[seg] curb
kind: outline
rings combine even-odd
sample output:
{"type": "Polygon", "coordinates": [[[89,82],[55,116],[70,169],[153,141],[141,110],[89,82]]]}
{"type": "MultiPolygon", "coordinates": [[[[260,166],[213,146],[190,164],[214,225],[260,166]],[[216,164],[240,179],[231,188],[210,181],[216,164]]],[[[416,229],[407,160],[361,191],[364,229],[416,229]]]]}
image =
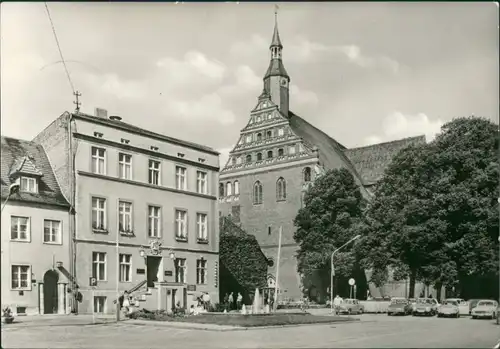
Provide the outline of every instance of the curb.
{"type": "Polygon", "coordinates": [[[351,320],[326,322],[312,323],[293,324],[269,326],[257,326],[245,327],[241,326],[223,327],[224,326],[214,327],[219,325],[205,326],[178,326],[179,322],[167,322],[169,321],[162,322],[147,320],[145,320],[149,323],[138,323],[130,322],[129,325],[141,326],[145,326],[164,327],[184,329],[199,330],[219,332],[234,331],[244,331],[249,330],[270,329],[294,327],[310,326],[339,324],[356,323],[360,322],[360,319],[349,319],[351,320]]]}

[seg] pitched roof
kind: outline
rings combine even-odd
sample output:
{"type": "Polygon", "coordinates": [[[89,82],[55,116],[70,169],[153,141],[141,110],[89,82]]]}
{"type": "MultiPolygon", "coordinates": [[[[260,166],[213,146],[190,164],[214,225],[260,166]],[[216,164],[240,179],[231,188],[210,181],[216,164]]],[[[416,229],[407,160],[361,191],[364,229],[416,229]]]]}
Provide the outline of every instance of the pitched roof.
{"type": "Polygon", "coordinates": [[[345,150],[345,153],[354,165],[361,176],[365,185],[370,185],[376,183],[383,175],[384,171],[390,163],[393,157],[401,150],[412,144],[416,145],[425,143],[425,136],[416,136],[393,141],[355,148],[345,150]]]}
{"type": "Polygon", "coordinates": [[[4,199],[9,195],[9,188],[13,181],[10,177],[11,172],[14,167],[24,163],[25,157],[30,156],[29,160],[34,167],[40,171],[43,176],[39,177],[38,188],[38,193],[18,192],[10,196],[9,200],[48,204],[69,207],[69,204],[63,195],[61,191],[47,156],[42,146],[34,142],[17,139],[1,136],[1,167],[0,171],[1,175],[1,198],[4,199]]]}
{"type": "Polygon", "coordinates": [[[119,120],[112,120],[108,118],[91,115],[79,112],[73,114],[74,117],[89,121],[94,122],[128,131],[134,133],[139,133],[143,135],[151,137],[156,139],[191,148],[197,150],[209,153],[215,155],[219,155],[220,153],[210,147],[187,141],[182,140],[157,133],[129,124],[119,120]]]}
{"type": "Polygon", "coordinates": [[[265,74],[264,79],[265,79],[271,76],[284,76],[289,78],[289,76],[285,68],[281,59],[271,59],[269,66],[265,74]]]}

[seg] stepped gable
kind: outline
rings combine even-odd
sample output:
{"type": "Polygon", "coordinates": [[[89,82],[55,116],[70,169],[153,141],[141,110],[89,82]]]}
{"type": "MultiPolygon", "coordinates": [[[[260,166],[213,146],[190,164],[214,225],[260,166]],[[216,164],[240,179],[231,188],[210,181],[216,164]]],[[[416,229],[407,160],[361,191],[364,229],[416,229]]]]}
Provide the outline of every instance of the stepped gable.
{"type": "Polygon", "coordinates": [[[9,186],[15,182],[11,175],[20,172],[34,175],[38,177],[38,193],[18,192],[10,196],[9,200],[18,201],[47,204],[69,207],[69,204],[63,195],[57,181],[48,158],[42,146],[34,142],[1,136],[1,198],[4,199],[9,195],[9,186]]]}
{"type": "Polygon", "coordinates": [[[372,145],[344,150],[345,153],[355,167],[358,173],[360,174],[365,185],[373,185],[382,178],[385,170],[391,162],[393,157],[401,150],[410,145],[415,145],[426,144],[425,136],[421,136],[411,137],[389,142],[380,143],[372,145]]]}

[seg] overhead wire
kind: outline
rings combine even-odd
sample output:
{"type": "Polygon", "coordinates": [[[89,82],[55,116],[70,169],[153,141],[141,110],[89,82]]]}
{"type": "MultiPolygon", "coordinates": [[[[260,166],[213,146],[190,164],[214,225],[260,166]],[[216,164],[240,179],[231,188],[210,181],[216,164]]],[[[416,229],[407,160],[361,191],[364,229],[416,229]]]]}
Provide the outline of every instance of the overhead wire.
{"type": "Polygon", "coordinates": [[[57,46],[66,74],[71,88],[74,95],[76,93],[75,90],[73,82],[72,82],[70,74],[65,61],[63,55],[57,35],[53,21],[51,17],[47,2],[44,2],[46,10],[52,29],[57,46]]]}

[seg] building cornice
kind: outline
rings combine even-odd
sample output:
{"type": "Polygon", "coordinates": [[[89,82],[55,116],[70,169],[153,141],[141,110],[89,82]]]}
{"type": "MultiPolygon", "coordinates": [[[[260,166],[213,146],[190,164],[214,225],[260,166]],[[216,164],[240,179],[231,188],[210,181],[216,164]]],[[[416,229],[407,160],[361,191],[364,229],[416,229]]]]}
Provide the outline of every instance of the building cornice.
{"type": "Polygon", "coordinates": [[[239,169],[222,173],[218,176],[220,181],[224,180],[262,172],[266,172],[277,171],[302,165],[313,165],[318,164],[319,160],[315,155],[304,159],[277,164],[269,166],[265,166],[257,168],[248,169],[248,170],[243,169],[239,169]]]}
{"type": "Polygon", "coordinates": [[[132,185],[144,187],[176,193],[198,197],[213,200],[217,200],[217,197],[209,195],[188,191],[185,191],[147,183],[131,180],[114,177],[89,172],[80,170],[78,170],[77,173],[83,176],[106,180],[132,185]]]}
{"type": "Polygon", "coordinates": [[[210,170],[218,172],[220,168],[206,164],[174,156],[159,152],[154,151],[147,149],[141,148],[127,144],[120,143],[102,138],[99,138],[75,132],[73,134],[74,138],[91,142],[105,145],[125,150],[144,154],[149,156],[166,159],[171,161],[178,162],[193,166],[210,170]]]}

